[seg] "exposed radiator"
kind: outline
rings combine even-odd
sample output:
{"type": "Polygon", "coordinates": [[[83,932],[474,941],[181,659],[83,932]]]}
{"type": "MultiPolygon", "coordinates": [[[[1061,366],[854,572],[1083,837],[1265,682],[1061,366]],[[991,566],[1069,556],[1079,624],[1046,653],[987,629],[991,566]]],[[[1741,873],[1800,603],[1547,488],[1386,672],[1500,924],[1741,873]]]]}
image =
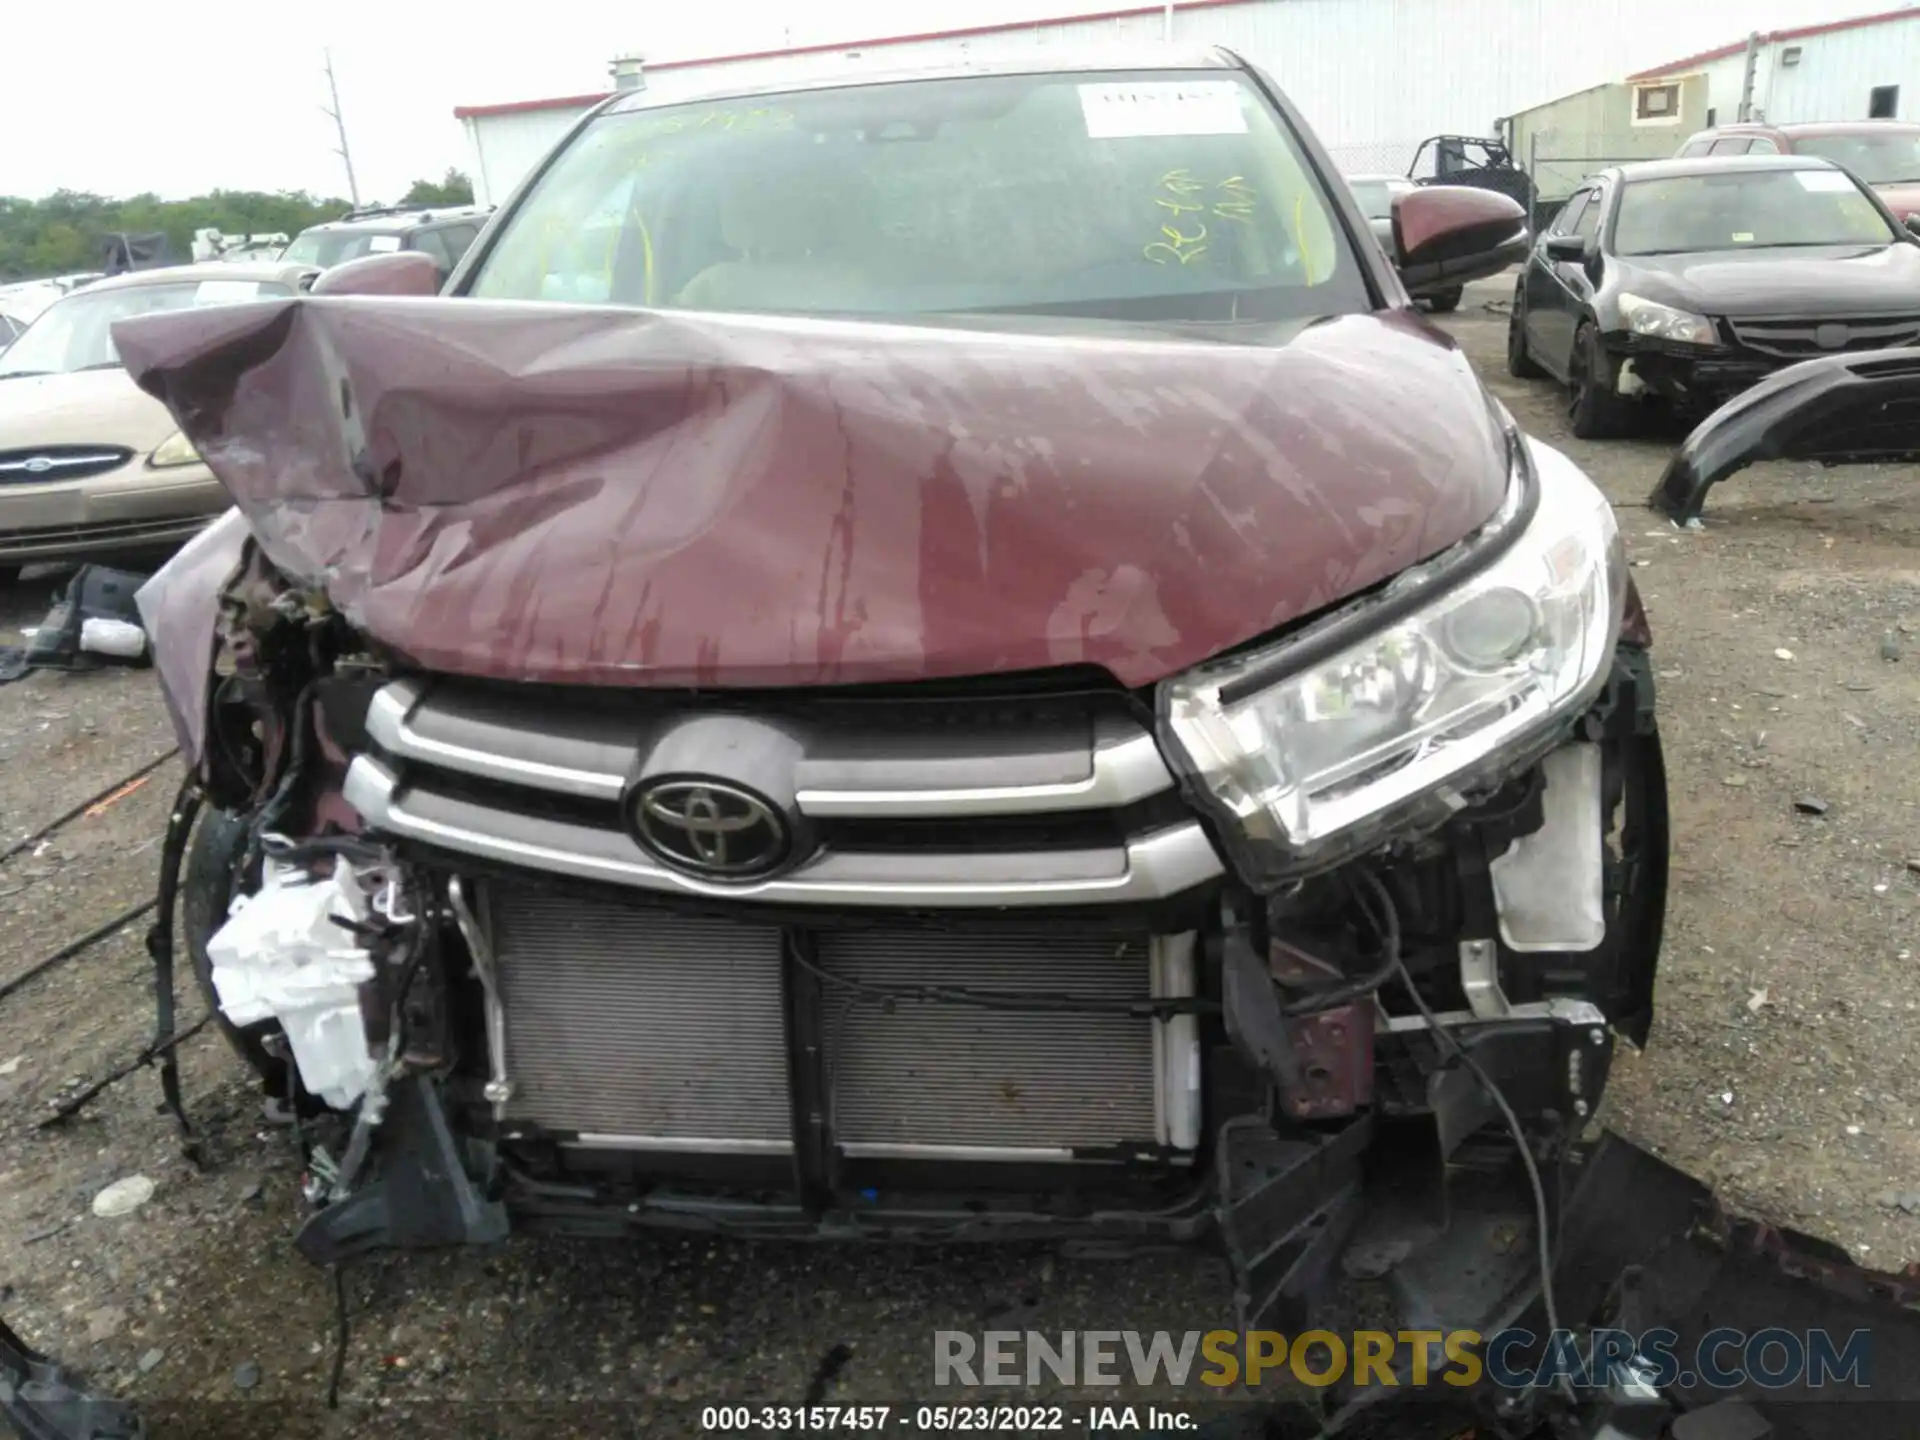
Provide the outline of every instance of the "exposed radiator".
{"type": "MultiPolygon", "coordinates": [[[[555,895],[537,887],[496,882],[483,891],[505,1015],[511,1120],[578,1135],[583,1143],[643,1150],[774,1153],[789,1150],[791,1122],[781,974],[781,932],[774,927],[555,895]]],[[[1111,1014],[1005,1011],[917,999],[891,1000],[847,985],[821,984],[833,1133],[847,1155],[1009,1159],[1126,1146],[1192,1148],[1198,1129],[1198,1055],[1193,1022],[1111,1014]]],[[[1128,1000],[1192,992],[1192,937],[1078,935],[1056,931],[948,930],[890,927],[813,931],[820,969],[878,990],[941,986],[1128,1000]]]]}
{"type": "Polygon", "coordinates": [[[505,1018],[508,1072],[515,1090],[506,1116],[553,1129],[579,1132],[583,1139],[629,1137],[646,1148],[722,1152],[784,1152],[790,1149],[789,1087],[780,990],[780,932],[718,919],[579,902],[531,887],[493,885],[486,892],[505,1018]]]}

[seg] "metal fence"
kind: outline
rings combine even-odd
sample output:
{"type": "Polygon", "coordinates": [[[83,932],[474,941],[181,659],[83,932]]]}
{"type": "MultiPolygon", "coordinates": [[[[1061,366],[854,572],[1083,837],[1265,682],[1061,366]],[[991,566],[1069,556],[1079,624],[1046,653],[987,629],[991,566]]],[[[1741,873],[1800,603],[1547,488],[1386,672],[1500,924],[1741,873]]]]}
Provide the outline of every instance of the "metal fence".
{"type": "Polygon", "coordinates": [[[1347,175],[1370,174],[1405,175],[1421,142],[1416,140],[1371,142],[1356,144],[1329,143],[1326,148],[1340,172],[1347,175]]]}
{"type": "Polygon", "coordinates": [[[1674,130],[1620,131],[1583,133],[1548,129],[1526,135],[1517,158],[1533,179],[1536,192],[1542,201],[1562,201],[1587,178],[1608,166],[1672,157],[1686,135],[1674,130]]]}

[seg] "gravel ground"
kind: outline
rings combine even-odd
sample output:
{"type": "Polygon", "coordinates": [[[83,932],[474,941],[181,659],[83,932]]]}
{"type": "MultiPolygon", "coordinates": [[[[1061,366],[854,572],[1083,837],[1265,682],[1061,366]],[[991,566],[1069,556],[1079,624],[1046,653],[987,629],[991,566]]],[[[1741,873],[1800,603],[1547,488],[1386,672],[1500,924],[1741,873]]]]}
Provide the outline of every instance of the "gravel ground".
{"type": "MultiPolygon", "coordinates": [[[[551,1434],[694,1430],[693,1411],[599,1410],[586,1402],[827,1398],[842,1402],[894,1401],[928,1391],[934,1329],[1211,1328],[1228,1322],[1229,1285],[1221,1265],[1176,1254],[1093,1261],[1044,1251],[831,1250],[668,1238],[623,1244],[521,1239],[498,1253],[423,1256],[370,1264],[348,1273],[354,1323],[340,1415],[319,1411],[330,1360],[332,1297],[324,1277],[292,1254],[296,1175],[284,1133],[266,1127],[235,1063],[210,1033],[182,1047],[188,1098],[214,1161],[205,1174],[182,1163],[150,1075],[117,1085],[66,1131],[35,1132],[51,1101],[135,1054],[151,1027],[150,985],[136,927],[0,1002],[0,1305],[22,1332],[154,1412],[157,1434],[424,1434],[451,1415],[466,1434],[569,1400],[551,1434]],[[98,1219],[89,1204],[104,1183],[138,1173],[156,1182],[154,1197],[126,1218],[98,1219]]],[[[1553,387],[1507,379],[1501,361],[1507,281],[1476,286],[1448,324],[1522,423],[1584,464],[1615,500],[1654,623],[1676,827],[1675,887],[1651,1046],[1618,1068],[1605,1118],[1629,1136],[1717,1184],[1743,1209],[1836,1240],[1883,1269],[1920,1259],[1920,1166],[1914,1087],[1914,920],[1920,892],[1920,502],[1912,469],[1763,466],[1718,488],[1701,532],[1677,532],[1641,508],[1673,438],[1601,445],[1570,440],[1553,387]],[[1827,803],[1823,817],[1795,813],[1807,794],[1827,803]]],[[[169,748],[172,740],[149,675],[34,676],[0,691],[0,848],[169,748]]],[[[0,868],[0,980],[150,894],[165,814],[179,771],[170,763],[143,786],[0,868]]],[[[0,593],[0,636],[45,614],[53,578],[0,593]]]]}

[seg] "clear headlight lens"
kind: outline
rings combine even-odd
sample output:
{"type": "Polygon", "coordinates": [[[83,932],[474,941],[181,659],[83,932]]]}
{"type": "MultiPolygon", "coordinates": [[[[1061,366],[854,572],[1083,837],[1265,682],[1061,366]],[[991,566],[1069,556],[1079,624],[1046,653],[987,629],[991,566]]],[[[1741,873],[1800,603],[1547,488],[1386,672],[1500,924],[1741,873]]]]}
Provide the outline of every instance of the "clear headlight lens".
{"type": "MultiPolygon", "coordinates": [[[[1624,551],[1611,506],[1579,469],[1557,452],[1534,445],[1539,503],[1524,529],[1490,565],[1407,614],[1318,659],[1330,631],[1430,580],[1430,566],[1402,576],[1385,594],[1275,647],[1211,664],[1165,683],[1161,705],[1173,743],[1196,789],[1211,803],[1243,879],[1261,889],[1343,860],[1395,835],[1433,828],[1556,740],[1562,719],[1585,708],[1604,681],[1619,633],[1626,585],[1624,551]],[[1303,657],[1289,673],[1289,654],[1303,657]]],[[[1521,442],[1508,507],[1517,508],[1529,459],[1521,442]]]]}
{"type": "Polygon", "coordinates": [[[1630,330],[1636,334],[1705,346],[1718,345],[1718,336],[1711,321],[1704,317],[1624,292],[1617,301],[1621,316],[1630,330]]]}
{"type": "Polygon", "coordinates": [[[200,463],[201,457],[183,433],[176,431],[155,448],[149,457],[148,464],[154,468],[172,468],[200,463]]]}

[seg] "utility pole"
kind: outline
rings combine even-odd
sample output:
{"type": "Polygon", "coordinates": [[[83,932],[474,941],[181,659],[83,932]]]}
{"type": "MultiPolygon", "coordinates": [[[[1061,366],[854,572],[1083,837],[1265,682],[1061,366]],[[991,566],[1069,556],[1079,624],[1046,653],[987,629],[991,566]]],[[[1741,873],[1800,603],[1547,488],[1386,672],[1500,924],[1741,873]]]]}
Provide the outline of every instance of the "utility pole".
{"type": "Polygon", "coordinates": [[[1754,89],[1761,38],[1758,32],[1751,32],[1748,38],[1745,53],[1742,89],[1737,111],[1737,120],[1744,123],[1752,119],[1754,89]]]}
{"type": "Polygon", "coordinates": [[[329,86],[331,108],[323,107],[324,112],[334,120],[339,140],[336,152],[342,159],[345,165],[351,202],[356,210],[360,204],[360,198],[349,149],[344,122],[341,115],[336,83],[329,50],[322,50],[325,61],[325,71],[329,86]]]}

